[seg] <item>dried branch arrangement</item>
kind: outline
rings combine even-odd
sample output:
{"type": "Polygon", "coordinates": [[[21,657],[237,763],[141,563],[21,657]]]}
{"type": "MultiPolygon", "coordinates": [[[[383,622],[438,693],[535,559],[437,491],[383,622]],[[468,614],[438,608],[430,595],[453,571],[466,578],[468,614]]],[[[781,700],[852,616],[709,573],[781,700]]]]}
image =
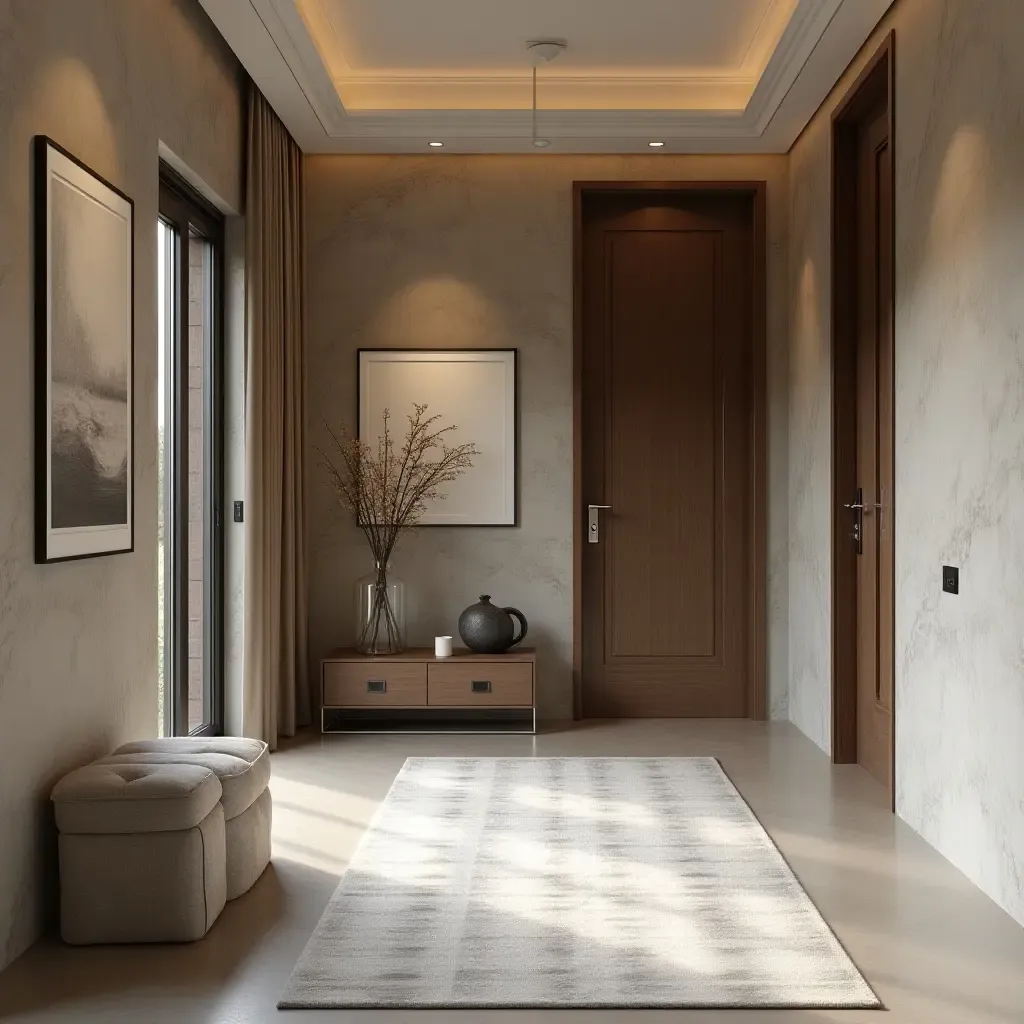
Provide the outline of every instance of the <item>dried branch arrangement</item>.
{"type": "Polygon", "coordinates": [[[331,441],[330,450],[318,449],[339,504],[354,514],[373,555],[377,570],[377,586],[371,611],[360,638],[359,648],[377,653],[381,627],[386,630],[387,651],[400,650],[404,643],[388,599],[386,575],[390,558],[402,534],[416,525],[430,502],[445,499],[444,487],[473,466],[473,458],[481,454],[472,442],[449,447],[446,440],[457,426],[439,427],[440,414],[427,415],[427,405],[414,404],[403,440],[398,444],[391,433],[390,410],[383,410],[383,428],[375,446],[353,437],[346,431],[336,432],[327,426],[331,441]]]}

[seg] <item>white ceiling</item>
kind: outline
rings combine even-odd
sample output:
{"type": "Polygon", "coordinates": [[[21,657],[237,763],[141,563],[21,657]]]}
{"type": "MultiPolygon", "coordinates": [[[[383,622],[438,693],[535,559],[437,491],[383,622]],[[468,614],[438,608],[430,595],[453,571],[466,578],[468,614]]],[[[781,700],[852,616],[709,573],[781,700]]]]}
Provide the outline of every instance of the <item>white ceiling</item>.
{"type": "Polygon", "coordinates": [[[305,152],[425,152],[427,140],[443,140],[445,152],[532,152],[529,40],[548,37],[567,40],[566,54],[538,72],[539,129],[553,144],[545,153],[648,152],[648,140],[665,140],[661,152],[786,152],[893,0],[200,0],[206,10],[305,152]]]}

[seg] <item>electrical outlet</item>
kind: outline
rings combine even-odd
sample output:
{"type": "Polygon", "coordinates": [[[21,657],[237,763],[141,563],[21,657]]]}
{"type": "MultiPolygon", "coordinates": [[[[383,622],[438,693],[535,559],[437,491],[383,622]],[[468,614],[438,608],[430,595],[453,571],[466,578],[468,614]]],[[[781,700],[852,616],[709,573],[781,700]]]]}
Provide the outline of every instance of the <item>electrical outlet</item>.
{"type": "Polygon", "coordinates": [[[244,518],[243,511],[244,507],[242,501],[233,501],[233,521],[236,523],[242,523],[244,518]]]}
{"type": "Polygon", "coordinates": [[[945,566],[943,568],[942,585],[943,591],[948,594],[959,595],[959,570],[957,567],[945,566]]]}

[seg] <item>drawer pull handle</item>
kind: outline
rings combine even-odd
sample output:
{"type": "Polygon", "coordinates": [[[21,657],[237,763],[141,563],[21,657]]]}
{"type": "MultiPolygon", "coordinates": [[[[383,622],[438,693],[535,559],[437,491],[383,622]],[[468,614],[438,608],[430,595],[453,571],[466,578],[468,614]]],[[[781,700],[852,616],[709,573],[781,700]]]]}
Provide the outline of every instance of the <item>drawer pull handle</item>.
{"type": "Polygon", "coordinates": [[[471,683],[471,693],[490,693],[492,688],[489,680],[484,681],[480,680],[473,680],[471,683]]]}
{"type": "Polygon", "coordinates": [[[367,692],[374,693],[386,693],[386,680],[367,680],[367,692]]]}

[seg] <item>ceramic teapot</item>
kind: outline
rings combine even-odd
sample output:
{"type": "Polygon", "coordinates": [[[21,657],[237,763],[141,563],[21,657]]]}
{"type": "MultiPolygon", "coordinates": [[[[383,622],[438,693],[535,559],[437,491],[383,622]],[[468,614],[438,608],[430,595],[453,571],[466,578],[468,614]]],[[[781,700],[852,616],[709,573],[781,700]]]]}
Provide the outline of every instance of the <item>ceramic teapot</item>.
{"type": "Polygon", "coordinates": [[[465,609],[460,616],[458,624],[459,633],[467,648],[479,653],[497,654],[505,651],[521,642],[527,634],[528,625],[524,615],[516,608],[500,608],[491,604],[490,595],[482,595],[479,602],[465,609]],[[513,617],[519,621],[520,633],[516,638],[513,617]]]}

